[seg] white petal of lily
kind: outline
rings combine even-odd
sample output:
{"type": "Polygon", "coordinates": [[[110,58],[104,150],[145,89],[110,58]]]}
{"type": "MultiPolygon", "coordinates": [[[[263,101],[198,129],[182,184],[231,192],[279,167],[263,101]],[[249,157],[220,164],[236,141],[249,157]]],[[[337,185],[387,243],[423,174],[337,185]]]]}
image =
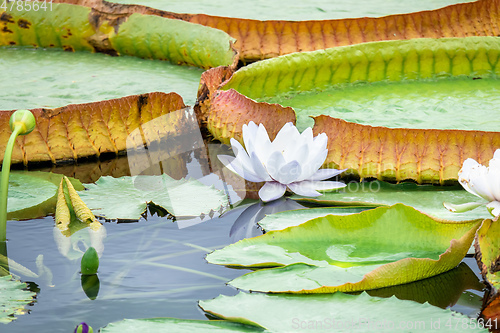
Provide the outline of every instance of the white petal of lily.
{"type": "Polygon", "coordinates": [[[300,134],[297,129],[293,124],[294,123],[289,122],[284,125],[280,130],[276,136],[276,137],[272,143],[272,150],[283,152],[287,147],[295,148],[296,143],[300,138],[300,134]]]}
{"type": "Polygon", "coordinates": [[[274,180],[278,181],[279,176],[279,172],[282,166],[286,164],[286,162],[281,152],[279,151],[274,151],[265,163],[266,168],[269,174],[274,180]]]}
{"type": "Polygon", "coordinates": [[[462,167],[458,174],[458,178],[459,183],[463,186],[465,190],[474,195],[488,200],[488,199],[483,197],[477,193],[475,188],[473,189],[471,185],[471,177],[479,169],[484,166],[481,165],[474,160],[468,157],[464,162],[462,167]]]}
{"type": "Polygon", "coordinates": [[[326,149],[321,152],[317,154],[314,156],[310,156],[309,160],[307,162],[302,169],[302,173],[297,179],[297,181],[307,180],[315,174],[323,164],[326,159],[328,152],[326,149]]]}
{"type": "MultiPolygon", "coordinates": [[[[308,161],[309,151],[309,145],[305,143],[301,143],[303,144],[299,144],[299,146],[294,149],[288,149],[284,152],[283,156],[284,156],[286,162],[294,161],[301,161],[305,162],[308,161]]],[[[296,175],[296,180],[300,175],[296,175]]]]}
{"type": "Polygon", "coordinates": [[[242,125],[243,139],[245,145],[246,147],[248,143],[253,141],[256,137],[256,136],[258,129],[258,125],[257,125],[252,121],[251,121],[247,124],[242,125]]]}
{"type": "Polygon", "coordinates": [[[281,183],[282,184],[288,184],[294,182],[301,173],[301,166],[299,162],[295,161],[291,161],[281,167],[279,171],[274,179],[281,183]]]}
{"type": "Polygon", "coordinates": [[[235,139],[231,138],[230,142],[234,153],[237,160],[239,164],[243,170],[245,175],[238,173],[244,178],[250,181],[255,181],[248,178],[261,179],[256,182],[264,181],[262,180],[253,169],[251,161],[249,156],[241,144],[235,139]]]}
{"type": "Polygon", "coordinates": [[[316,181],[318,181],[328,179],[334,177],[347,170],[348,169],[337,170],[339,169],[319,169],[311,176],[307,178],[307,180],[316,181]]]}
{"type": "Polygon", "coordinates": [[[288,185],[291,191],[299,195],[306,196],[311,196],[313,197],[322,195],[316,190],[331,190],[338,189],[342,188],[346,186],[346,184],[342,182],[330,181],[302,181],[300,182],[292,183],[288,185]]]}
{"type": "Polygon", "coordinates": [[[253,170],[254,170],[258,177],[262,179],[262,181],[272,181],[272,179],[269,174],[264,165],[261,161],[257,156],[255,152],[252,152],[250,158],[250,162],[251,160],[253,170]]]}
{"type": "Polygon", "coordinates": [[[277,182],[266,182],[263,187],[259,190],[259,196],[261,200],[265,202],[272,201],[278,199],[283,196],[286,190],[286,185],[281,184],[277,182]]]}
{"type": "Polygon", "coordinates": [[[500,149],[497,149],[494,154],[494,158],[490,160],[488,170],[488,176],[490,180],[490,188],[492,192],[492,195],[496,201],[500,201],[500,149]]]}
{"type": "Polygon", "coordinates": [[[495,217],[499,217],[500,215],[500,202],[498,201],[493,201],[489,203],[485,206],[487,207],[489,212],[495,217]]]}
{"type": "Polygon", "coordinates": [[[479,196],[489,201],[495,200],[492,193],[490,186],[491,181],[488,176],[488,168],[482,165],[477,166],[471,173],[469,181],[469,188],[479,196]]]}
{"type": "Polygon", "coordinates": [[[224,164],[224,166],[233,172],[239,175],[245,179],[252,182],[261,182],[265,179],[261,179],[257,176],[253,174],[246,171],[245,170],[241,164],[239,160],[232,156],[226,155],[217,155],[218,159],[224,164]]]}

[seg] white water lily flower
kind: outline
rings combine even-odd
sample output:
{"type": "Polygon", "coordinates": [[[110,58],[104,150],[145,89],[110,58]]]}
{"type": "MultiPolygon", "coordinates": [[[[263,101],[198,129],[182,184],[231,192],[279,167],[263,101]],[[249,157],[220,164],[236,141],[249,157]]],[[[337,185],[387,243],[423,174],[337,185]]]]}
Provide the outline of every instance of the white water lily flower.
{"type": "Polygon", "coordinates": [[[271,143],[268,134],[263,124],[257,125],[252,121],[247,125],[242,125],[243,139],[246,149],[236,140],[231,138],[231,144],[235,157],[224,155],[217,156],[225,166],[245,179],[252,182],[266,182],[259,192],[259,197],[265,202],[275,200],[283,196],[287,188],[298,195],[307,196],[318,196],[322,194],[316,190],[331,190],[345,187],[345,183],[334,181],[321,181],[337,175],[346,170],[328,169],[320,169],[327,156],[327,136],[324,132],[313,138],[312,128],[308,128],[301,134],[292,123],[285,124],[271,143]]]}
{"type": "Polygon", "coordinates": [[[500,149],[497,149],[489,163],[488,167],[480,164],[473,159],[469,158],[464,161],[462,168],[459,172],[459,182],[468,192],[485,200],[486,201],[475,202],[459,205],[455,205],[448,203],[444,203],[445,207],[454,212],[462,212],[476,208],[481,205],[485,205],[490,213],[497,218],[500,216],[500,149]]]}

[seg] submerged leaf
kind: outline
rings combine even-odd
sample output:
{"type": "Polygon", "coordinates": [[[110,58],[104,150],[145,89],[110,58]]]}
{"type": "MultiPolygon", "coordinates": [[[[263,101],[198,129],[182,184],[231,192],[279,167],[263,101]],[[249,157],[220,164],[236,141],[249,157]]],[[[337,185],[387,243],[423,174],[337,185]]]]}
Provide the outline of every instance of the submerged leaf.
{"type": "Polygon", "coordinates": [[[36,294],[30,291],[26,290],[27,286],[26,284],[12,279],[12,276],[0,276],[0,323],[6,324],[16,319],[16,316],[24,314],[28,311],[24,307],[33,301],[33,299],[36,294]]]}
{"type": "Polygon", "coordinates": [[[480,222],[449,223],[435,220],[409,207],[400,204],[389,207],[382,207],[346,216],[329,215],[311,220],[298,226],[278,231],[271,231],[262,236],[243,240],[207,255],[207,261],[217,264],[242,267],[281,267],[261,270],[244,275],[230,282],[234,287],[249,290],[272,292],[325,293],[337,291],[351,291],[373,289],[407,283],[439,274],[453,268],[462,260],[470,246],[480,222]]]}
{"type": "Polygon", "coordinates": [[[237,322],[248,323],[261,326],[272,332],[282,332],[322,330],[327,330],[339,332],[372,332],[379,331],[406,332],[457,331],[457,327],[462,328],[462,322],[469,324],[463,332],[487,332],[487,330],[479,328],[476,320],[449,310],[442,309],[426,304],[421,304],[410,301],[400,300],[394,297],[388,298],[381,298],[371,297],[364,293],[357,295],[352,295],[341,293],[318,295],[272,295],[256,293],[247,294],[242,292],[234,296],[227,296],[221,295],[214,299],[199,302],[200,307],[206,312],[216,317],[237,322]]]}
{"type": "Polygon", "coordinates": [[[137,220],[146,210],[148,204],[152,203],[163,208],[177,218],[205,215],[224,209],[228,204],[225,193],[214,188],[206,186],[195,180],[175,180],[164,173],[160,176],[140,176],[115,178],[106,176],[101,178],[94,184],[85,184],[88,190],[80,192],[81,198],[96,215],[111,219],[130,219],[137,220]]]}

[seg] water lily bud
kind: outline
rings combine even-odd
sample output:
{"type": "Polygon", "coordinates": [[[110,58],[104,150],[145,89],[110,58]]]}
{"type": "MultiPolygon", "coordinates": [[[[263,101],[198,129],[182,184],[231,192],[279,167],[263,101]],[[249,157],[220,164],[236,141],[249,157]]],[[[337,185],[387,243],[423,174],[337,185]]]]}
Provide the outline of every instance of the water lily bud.
{"type": "Polygon", "coordinates": [[[84,322],[82,322],[75,328],[74,333],[93,333],[93,331],[92,327],[91,327],[84,322]]]}
{"type": "Polygon", "coordinates": [[[22,129],[19,135],[25,135],[31,133],[34,129],[36,125],[36,121],[34,116],[31,111],[27,110],[16,110],[11,116],[9,122],[10,127],[13,132],[17,125],[18,126],[20,125],[22,129]]]}
{"type": "Polygon", "coordinates": [[[99,263],[99,258],[97,252],[94,247],[89,247],[85,253],[84,254],[81,260],[81,274],[84,275],[89,275],[96,274],[98,269],[99,263]]]}

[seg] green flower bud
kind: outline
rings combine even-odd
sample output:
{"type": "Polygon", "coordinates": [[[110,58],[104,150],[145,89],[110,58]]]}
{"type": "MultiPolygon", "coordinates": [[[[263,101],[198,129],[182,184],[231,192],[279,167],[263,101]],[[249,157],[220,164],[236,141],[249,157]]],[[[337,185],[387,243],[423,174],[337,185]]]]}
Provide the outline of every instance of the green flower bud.
{"type": "Polygon", "coordinates": [[[75,328],[74,333],[93,333],[93,331],[92,327],[88,326],[85,322],[82,322],[75,328]]]}
{"type": "Polygon", "coordinates": [[[31,133],[34,129],[36,125],[36,121],[34,116],[31,111],[27,110],[17,110],[11,115],[9,123],[10,127],[13,132],[17,126],[21,126],[22,130],[19,134],[24,135],[31,133]]]}
{"type": "Polygon", "coordinates": [[[96,274],[98,269],[99,263],[99,259],[98,254],[94,247],[89,247],[85,253],[84,254],[81,260],[81,274],[84,275],[89,275],[96,274]]]}

